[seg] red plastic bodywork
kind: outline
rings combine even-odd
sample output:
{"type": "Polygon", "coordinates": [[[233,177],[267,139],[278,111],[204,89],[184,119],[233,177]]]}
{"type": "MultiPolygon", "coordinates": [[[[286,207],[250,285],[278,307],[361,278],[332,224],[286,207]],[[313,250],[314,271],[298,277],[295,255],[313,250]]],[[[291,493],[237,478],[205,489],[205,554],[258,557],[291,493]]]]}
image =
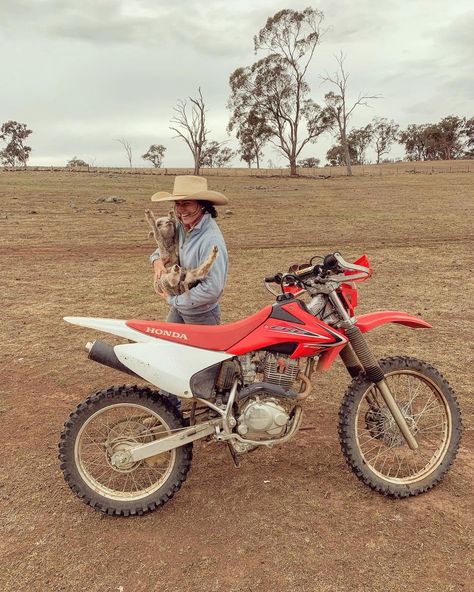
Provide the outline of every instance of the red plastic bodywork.
{"type": "Polygon", "coordinates": [[[282,310],[297,318],[300,323],[289,320],[283,320],[270,317],[263,323],[241,340],[228,349],[228,354],[241,355],[251,351],[289,342],[296,344],[296,348],[290,357],[295,358],[312,356],[330,349],[337,349],[338,353],[347,343],[346,337],[341,333],[333,329],[303,309],[296,300],[282,306],[282,310]]]}
{"type": "Polygon", "coordinates": [[[191,346],[216,351],[225,351],[230,354],[241,355],[252,351],[290,342],[296,344],[296,350],[291,354],[291,358],[308,357],[330,351],[335,353],[330,359],[334,359],[347,342],[346,337],[309,313],[295,300],[283,305],[280,310],[290,315],[288,320],[271,317],[273,308],[269,305],[254,315],[241,321],[220,326],[209,326],[135,320],[126,321],[127,326],[150,336],[191,346]],[[291,320],[291,316],[298,320],[291,320]]]}
{"type": "Polygon", "coordinates": [[[418,317],[397,311],[382,311],[358,316],[356,324],[363,334],[381,325],[389,323],[399,323],[414,328],[430,328],[433,326],[418,317]]]}
{"type": "Polygon", "coordinates": [[[156,321],[128,320],[126,324],[131,328],[154,337],[187,345],[217,351],[226,351],[233,345],[241,340],[258,327],[268,318],[272,310],[272,306],[268,305],[257,313],[247,318],[237,322],[224,325],[214,326],[171,323],[156,321]]]}

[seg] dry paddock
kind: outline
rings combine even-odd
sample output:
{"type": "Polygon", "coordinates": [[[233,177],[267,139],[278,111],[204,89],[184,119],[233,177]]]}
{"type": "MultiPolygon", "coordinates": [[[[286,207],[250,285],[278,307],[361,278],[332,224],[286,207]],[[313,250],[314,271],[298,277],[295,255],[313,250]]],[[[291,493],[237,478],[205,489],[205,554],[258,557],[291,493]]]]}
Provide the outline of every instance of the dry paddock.
{"type": "Polygon", "coordinates": [[[337,410],[349,377],[338,362],[329,375],[314,376],[314,392],[305,407],[304,425],[315,429],[302,431],[290,444],[245,456],[239,470],[234,469],[223,446],[195,444],[193,466],[182,489],[166,507],[144,517],[123,519],[104,516],[83,505],[66,487],[57,463],[57,443],[64,421],[75,405],[96,389],[127,382],[127,377],[87,361],[83,345],[99,334],[63,323],[62,316],[77,315],[122,318],[164,318],[165,306],[152,292],[148,255],[152,248],[143,212],[153,191],[172,188],[172,176],[27,171],[0,173],[1,354],[0,421],[3,448],[0,465],[0,589],[5,592],[151,592],[155,591],[302,592],[372,592],[393,591],[466,592],[473,589],[473,420],[472,379],[473,215],[474,175],[470,173],[375,175],[324,179],[240,176],[212,177],[210,186],[227,194],[232,202],[218,218],[230,250],[230,277],[222,304],[224,322],[236,321],[272,301],[263,287],[262,277],[308,257],[339,249],[348,260],[366,252],[375,270],[373,279],[361,285],[359,313],[388,308],[419,314],[434,326],[428,331],[389,326],[375,330],[370,340],[378,357],[403,353],[425,359],[439,368],[455,389],[463,411],[465,428],[460,454],[445,480],[430,493],[400,502],[383,498],[359,483],[346,467],[337,442],[337,410]],[[102,201],[113,196],[125,201],[102,201]]]}

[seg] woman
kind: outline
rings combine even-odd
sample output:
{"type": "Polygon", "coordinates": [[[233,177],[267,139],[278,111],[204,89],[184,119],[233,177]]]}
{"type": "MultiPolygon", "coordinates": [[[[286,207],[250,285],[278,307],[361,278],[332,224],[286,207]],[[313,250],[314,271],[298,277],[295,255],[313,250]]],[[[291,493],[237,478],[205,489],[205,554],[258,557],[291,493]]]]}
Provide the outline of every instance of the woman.
{"type": "MultiPolygon", "coordinates": [[[[220,309],[219,302],[226,283],[228,267],[228,254],[223,236],[215,220],[217,213],[215,206],[228,204],[228,200],[222,193],[207,190],[207,179],[195,176],[177,176],[174,182],[173,193],[157,192],[150,199],[154,202],[173,201],[175,213],[178,223],[178,238],[180,266],[186,269],[196,268],[207,259],[213,246],[217,246],[219,253],[206,278],[187,292],[178,296],[161,295],[166,299],[170,306],[167,322],[211,325],[220,324],[220,309]]],[[[160,257],[159,248],[149,257],[154,267],[155,282],[165,270],[165,264],[160,257]]]]}

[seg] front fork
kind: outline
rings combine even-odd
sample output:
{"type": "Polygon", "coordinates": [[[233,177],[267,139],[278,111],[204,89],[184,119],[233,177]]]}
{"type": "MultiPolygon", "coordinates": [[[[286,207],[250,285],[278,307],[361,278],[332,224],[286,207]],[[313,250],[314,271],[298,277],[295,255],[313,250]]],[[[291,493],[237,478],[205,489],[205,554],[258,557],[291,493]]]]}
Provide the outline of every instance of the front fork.
{"type": "Polygon", "coordinates": [[[351,375],[355,377],[362,368],[368,378],[376,385],[410,449],[417,450],[418,446],[416,440],[410,430],[407,423],[388,386],[383,371],[371,351],[365,338],[360,330],[351,319],[335,291],[329,294],[331,301],[339,313],[343,320],[343,326],[349,342],[348,346],[341,352],[341,357],[351,375]]]}

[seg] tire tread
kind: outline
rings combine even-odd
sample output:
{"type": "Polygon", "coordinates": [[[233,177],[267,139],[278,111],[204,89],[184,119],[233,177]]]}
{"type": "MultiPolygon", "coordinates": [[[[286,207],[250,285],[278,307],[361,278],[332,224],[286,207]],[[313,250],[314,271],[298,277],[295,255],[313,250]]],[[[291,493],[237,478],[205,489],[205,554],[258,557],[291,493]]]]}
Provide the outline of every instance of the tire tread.
{"type": "Polygon", "coordinates": [[[444,458],[430,481],[417,487],[416,484],[398,485],[391,483],[383,483],[381,478],[373,474],[358,455],[358,450],[355,440],[351,434],[351,414],[358,398],[365,393],[370,382],[365,373],[359,374],[350,384],[343,398],[339,412],[339,421],[338,432],[341,449],[347,464],[358,479],[375,491],[386,497],[401,498],[419,495],[430,490],[442,480],[456,457],[459,446],[462,429],[462,423],[461,412],[454,391],[441,373],[432,365],[419,359],[406,356],[392,356],[379,361],[380,365],[385,374],[392,367],[418,370],[421,373],[430,375],[433,380],[438,383],[445,397],[451,404],[454,410],[451,440],[444,458]]]}
{"type": "Polygon", "coordinates": [[[173,479],[164,484],[165,489],[160,488],[155,494],[155,498],[144,505],[142,499],[127,503],[120,507],[120,502],[112,500],[107,504],[107,498],[94,493],[88,486],[75,477],[73,452],[74,448],[74,432],[84,420],[84,415],[91,411],[104,401],[110,401],[125,396],[138,397],[139,401],[150,403],[156,408],[162,406],[181,426],[185,427],[185,421],[175,403],[158,392],[143,386],[125,384],[120,386],[115,386],[95,392],[77,406],[66,421],[60,437],[58,457],[65,481],[73,492],[85,503],[93,508],[111,516],[130,516],[141,515],[154,511],[171,499],[184,483],[191,465],[192,457],[192,442],[179,448],[182,452],[182,458],[177,461],[178,466],[173,479]]]}

